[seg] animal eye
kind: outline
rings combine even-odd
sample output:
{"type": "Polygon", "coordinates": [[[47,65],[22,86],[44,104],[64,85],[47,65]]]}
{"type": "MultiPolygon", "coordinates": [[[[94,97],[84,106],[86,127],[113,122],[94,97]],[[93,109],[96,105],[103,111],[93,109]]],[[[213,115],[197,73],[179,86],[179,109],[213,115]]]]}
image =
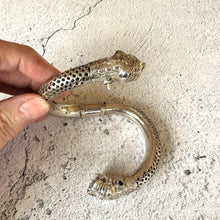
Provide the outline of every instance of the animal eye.
{"type": "Polygon", "coordinates": [[[120,183],[118,184],[122,186],[123,185],[123,181],[120,180],[118,183],[120,183]]]}

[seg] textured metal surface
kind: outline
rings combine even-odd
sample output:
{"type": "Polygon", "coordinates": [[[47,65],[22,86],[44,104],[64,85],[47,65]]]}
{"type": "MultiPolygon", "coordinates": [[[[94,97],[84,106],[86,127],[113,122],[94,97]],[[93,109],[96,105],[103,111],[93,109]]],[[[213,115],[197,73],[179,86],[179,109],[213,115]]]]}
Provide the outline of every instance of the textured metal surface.
{"type": "Polygon", "coordinates": [[[133,175],[122,177],[109,177],[103,174],[97,174],[96,178],[91,182],[88,189],[88,193],[101,199],[115,199],[125,195],[135,190],[136,189],[152,177],[157,167],[160,156],[160,142],[158,133],[156,129],[147,117],[140,111],[135,110],[135,109],[125,105],[113,104],[96,104],[74,105],[54,104],[53,100],[62,93],[81,85],[85,83],[100,81],[108,85],[117,80],[121,80],[126,82],[134,80],[138,77],[145,65],[132,55],[128,55],[121,51],[117,51],[112,57],[99,60],[80,67],[75,68],[64,72],[55,77],[41,87],[38,93],[51,103],[50,114],[51,115],[59,117],[81,117],[94,116],[98,115],[102,116],[110,114],[119,114],[129,118],[139,126],[146,140],[146,155],[142,164],[133,175]]]}
{"type": "Polygon", "coordinates": [[[131,55],[125,53],[121,51],[117,51],[112,57],[98,60],[82,66],[71,69],[61,73],[43,85],[39,90],[39,94],[41,94],[44,98],[50,102],[58,96],[64,92],[87,83],[89,83],[97,81],[102,82],[108,86],[110,84],[115,81],[130,81],[134,80],[138,77],[142,70],[145,66],[145,63],[141,62],[135,57],[131,55]]]}

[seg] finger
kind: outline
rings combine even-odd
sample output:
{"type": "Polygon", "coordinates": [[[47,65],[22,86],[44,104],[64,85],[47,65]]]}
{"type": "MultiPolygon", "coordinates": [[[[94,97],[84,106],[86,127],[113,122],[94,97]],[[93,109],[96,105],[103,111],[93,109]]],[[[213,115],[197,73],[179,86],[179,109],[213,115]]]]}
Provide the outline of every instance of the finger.
{"type": "Polygon", "coordinates": [[[41,117],[34,121],[36,122],[40,122],[48,118],[48,115],[45,115],[41,117]]]}
{"type": "Polygon", "coordinates": [[[0,73],[0,82],[4,82],[6,84],[11,85],[18,88],[23,88],[30,87],[32,80],[33,79],[31,79],[18,71],[16,71],[10,72],[2,71],[0,73]]]}
{"type": "Polygon", "coordinates": [[[0,104],[0,148],[2,147],[20,131],[32,122],[33,122],[45,115],[49,110],[49,105],[44,99],[39,96],[35,94],[22,94],[24,95],[20,95],[1,101],[0,104]]]}
{"type": "Polygon", "coordinates": [[[39,89],[40,85],[53,76],[59,73],[59,71],[45,60],[35,51],[31,48],[27,46],[17,44],[0,40],[0,71],[13,72],[18,71],[32,80],[30,82],[30,87],[34,89],[39,89]]]}
{"type": "MultiPolygon", "coordinates": [[[[17,95],[27,93],[36,93],[30,88],[18,88],[11,86],[8,85],[4,83],[0,83],[0,93],[5,93],[11,95],[17,95]]],[[[58,96],[54,101],[54,102],[58,103],[60,102],[72,92],[68,91],[58,96]]]]}
{"type": "Polygon", "coordinates": [[[34,93],[34,91],[30,88],[18,88],[11,86],[8,85],[4,83],[0,83],[0,93],[5,93],[11,95],[16,95],[26,93],[34,93]]]}
{"type": "Polygon", "coordinates": [[[57,97],[55,98],[54,102],[57,103],[62,102],[60,101],[64,100],[64,98],[65,98],[71,94],[71,93],[72,92],[68,91],[64,93],[63,93],[57,97]]]}

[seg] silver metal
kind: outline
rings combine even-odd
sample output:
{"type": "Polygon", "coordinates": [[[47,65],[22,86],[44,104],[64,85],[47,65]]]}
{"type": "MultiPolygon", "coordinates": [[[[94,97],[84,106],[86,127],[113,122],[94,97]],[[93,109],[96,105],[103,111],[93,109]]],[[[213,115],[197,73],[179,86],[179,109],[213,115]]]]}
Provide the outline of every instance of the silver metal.
{"type": "Polygon", "coordinates": [[[145,65],[132,55],[128,55],[121,51],[117,51],[111,58],[102,59],[80,67],[63,72],[46,83],[40,88],[39,93],[41,95],[50,102],[50,115],[58,117],[73,117],[82,118],[90,116],[102,116],[112,114],[119,114],[124,116],[135,122],[140,128],[146,140],[146,153],[144,161],[138,169],[132,175],[123,177],[109,177],[103,174],[97,174],[95,179],[90,184],[88,188],[88,193],[101,199],[116,199],[129,193],[136,189],[152,177],[158,165],[160,156],[160,144],[159,135],[156,129],[150,120],[140,111],[138,111],[131,107],[125,105],[115,104],[93,104],[71,105],[57,104],[51,101],[64,92],[81,85],[85,82],[88,83],[100,81],[107,85],[111,84],[112,82],[120,80],[126,82],[134,80],[138,77],[145,65]]]}
{"type": "Polygon", "coordinates": [[[112,57],[98,60],[82,66],[62,72],[50,80],[46,83],[42,85],[38,92],[40,94],[49,102],[51,102],[58,96],[66,91],[80,86],[84,84],[97,82],[101,82],[105,84],[108,88],[111,83],[116,81],[120,81],[127,82],[137,79],[139,75],[145,66],[145,63],[141,62],[135,57],[129,54],[127,54],[121,51],[117,51],[112,57]]]}

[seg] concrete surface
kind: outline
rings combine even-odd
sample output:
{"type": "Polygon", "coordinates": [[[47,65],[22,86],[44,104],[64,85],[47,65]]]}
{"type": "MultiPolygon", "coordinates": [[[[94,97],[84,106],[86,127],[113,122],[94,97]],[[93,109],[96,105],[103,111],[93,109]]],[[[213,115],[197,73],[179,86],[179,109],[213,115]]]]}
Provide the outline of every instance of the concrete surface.
{"type": "MultiPolygon", "coordinates": [[[[118,49],[135,55],[148,64],[138,81],[125,85],[115,84],[109,92],[101,85],[93,85],[77,90],[72,96],[75,102],[100,102],[104,101],[126,103],[145,111],[155,124],[160,133],[163,151],[161,163],[154,177],[139,190],[121,199],[113,201],[101,201],[86,194],[86,188],[96,172],[106,172],[128,173],[133,171],[141,162],[144,152],[144,140],[137,127],[126,119],[116,116],[101,118],[97,117],[80,120],[49,118],[45,121],[30,125],[0,151],[0,219],[17,219],[21,220],[46,219],[162,219],[220,219],[220,166],[219,157],[220,153],[219,142],[220,117],[219,112],[220,107],[219,40],[219,1],[215,0],[200,1],[196,0],[153,1],[137,0],[126,1],[94,0],[77,1],[79,0],[17,1],[0,0],[0,38],[6,40],[30,45],[60,70],[65,70],[103,57],[110,56],[118,49]]],[[[5,98],[5,94],[1,94],[1,99],[5,98]]]]}

